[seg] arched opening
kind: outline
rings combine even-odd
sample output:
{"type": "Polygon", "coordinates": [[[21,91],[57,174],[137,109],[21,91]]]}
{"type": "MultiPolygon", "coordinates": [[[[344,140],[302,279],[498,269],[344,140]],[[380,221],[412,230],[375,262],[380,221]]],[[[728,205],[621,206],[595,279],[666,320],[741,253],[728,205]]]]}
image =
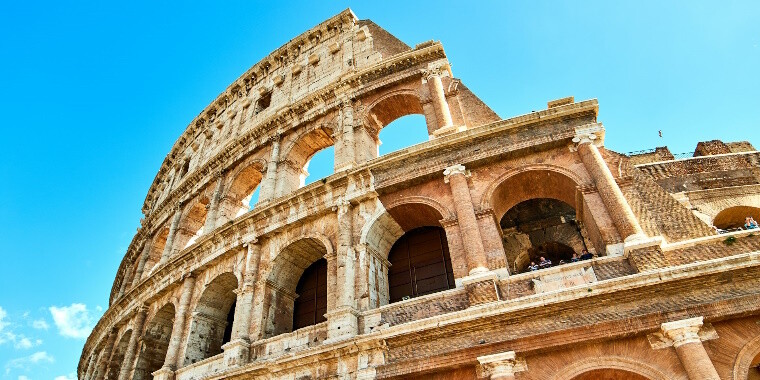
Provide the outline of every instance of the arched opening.
{"type": "Polygon", "coordinates": [[[144,266],[141,278],[145,278],[149,276],[152,271],[159,262],[165,248],[168,236],[169,230],[168,226],[160,229],[154,238],[149,249],[148,257],[144,266]]]}
{"type": "Polygon", "coordinates": [[[428,141],[429,137],[425,120],[424,115],[414,114],[410,114],[399,118],[391,122],[380,131],[378,136],[379,142],[379,146],[378,150],[380,156],[423,142],[428,141]]]}
{"type": "Polygon", "coordinates": [[[389,288],[389,299],[390,303],[451,289],[455,287],[453,272],[445,232],[442,227],[426,226],[416,228],[409,231],[396,241],[390,251],[388,258],[390,265],[388,276],[389,288]]]}
{"type": "Polygon", "coordinates": [[[310,184],[320,179],[325,178],[334,173],[335,161],[335,154],[334,147],[330,146],[319,151],[312,155],[306,162],[303,168],[300,181],[301,181],[300,187],[310,184]]]}
{"type": "Polygon", "coordinates": [[[215,226],[219,226],[229,221],[246,213],[254,207],[258,199],[259,186],[263,177],[262,171],[264,167],[259,163],[249,166],[237,173],[232,181],[227,187],[225,192],[219,203],[219,209],[215,226]]]}
{"type": "Polygon", "coordinates": [[[760,380],[760,353],[758,353],[751,361],[748,373],[748,380],[760,380]]]}
{"type": "Polygon", "coordinates": [[[595,369],[574,377],[572,380],[649,380],[647,377],[631,372],[620,369],[595,369]]]}
{"type": "Polygon", "coordinates": [[[226,343],[229,339],[234,316],[234,305],[236,301],[236,290],[238,286],[237,278],[231,273],[225,273],[218,276],[206,286],[193,313],[185,356],[184,365],[191,364],[222,353],[221,346],[226,343]]]}
{"type": "Polygon", "coordinates": [[[760,221],[760,208],[748,206],[733,206],[725,209],[718,213],[713,220],[713,225],[719,229],[727,231],[744,229],[746,220],[747,217],[751,217],[756,221],[760,221]]]}
{"type": "Polygon", "coordinates": [[[123,364],[123,362],[132,332],[132,330],[127,330],[122,336],[118,343],[113,349],[105,378],[108,379],[116,379],[119,377],[119,373],[123,364]]]}
{"type": "Polygon", "coordinates": [[[296,298],[294,302],[293,330],[317,324],[326,321],[325,313],[327,312],[327,261],[323,258],[316,261],[305,270],[296,287],[296,298]]]}
{"type": "Polygon", "coordinates": [[[194,243],[204,232],[203,228],[205,223],[209,201],[207,197],[201,197],[201,199],[197,200],[193,205],[186,209],[175,234],[174,248],[181,250],[188,247],[194,243]]]}
{"type": "Polygon", "coordinates": [[[526,271],[531,264],[540,265],[543,257],[545,263],[552,262],[541,266],[546,267],[572,262],[574,253],[580,255],[583,249],[588,249],[580,225],[576,220],[576,210],[568,204],[562,201],[550,198],[536,198],[521,202],[511,208],[502,216],[500,224],[503,234],[503,244],[511,270],[515,273],[526,271]]]}
{"type": "Polygon", "coordinates": [[[264,337],[270,337],[294,331],[296,329],[322,322],[323,314],[319,314],[322,309],[327,310],[327,265],[324,257],[328,254],[328,249],[325,243],[315,238],[303,238],[289,244],[276,256],[272,263],[272,269],[267,279],[267,283],[265,299],[266,321],[264,326],[264,337]],[[296,311],[296,304],[300,305],[296,311]]]}
{"type": "Polygon", "coordinates": [[[286,153],[278,166],[278,180],[276,192],[277,196],[285,195],[305,185],[307,177],[310,177],[310,182],[328,175],[334,170],[334,166],[328,163],[332,158],[334,161],[334,142],[332,129],[324,125],[320,125],[307,133],[296,137],[295,141],[286,149],[286,153]],[[324,152],[317,157],[317,162],[309,163],[320,150],[324,152]],[[309,176],[307,169],[315,171],[315,175],[309,176]],[[332,157],[326,156],[332,152],[332,157]],[[322,176],[316,174],[318,171],[322,176]]]}
{"type": "Polygon", "coordinates": [[[161,308],[146,326],[142,341],[142,345],[138,352],[138,357],[133,378],[135,380],[145,380],[154,378],[152,373],[158,370],[163,366],[167,352],[172,331],[175,314],[175,309],[173,304],[169,303],[161,308]]]}

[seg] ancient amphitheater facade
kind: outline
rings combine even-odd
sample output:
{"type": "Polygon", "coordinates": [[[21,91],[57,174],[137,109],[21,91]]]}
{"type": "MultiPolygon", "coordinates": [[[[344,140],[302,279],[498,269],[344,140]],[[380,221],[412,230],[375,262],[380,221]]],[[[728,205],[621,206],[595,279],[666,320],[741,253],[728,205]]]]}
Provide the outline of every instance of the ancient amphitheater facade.
{"type": "Polygon", "coordinates": [[[748,143],[703,142],[690,158],[675,158],[666,148],[626,155],[604,149],[605,128],[597,119],[598,101],[567,98],[549,102],[546,109],[503,120],[454,76],[441,43],[430,41],[411,48],[369,20],[361,21],[348,9],[290,41],[252,67],[197,116],[172,147],[149,190],[143,206],[144,218],[117,272],[107,310],[85,344],[77,371],[81,379],[216,379],[227,378],[306,379],[444,378],[453,379],[756,379],[760,339],[760,231],[742,228],[747,215],[760,220],[760,154],[748,143]],[[410,114],[424,115],[429,141],[378,158],[378,131],[396,119],[410,114]],[[308,161],[317,151],[333,146],[336,172],[324,179],[303,187],[308,161]],[[572,257],[586,248],[594,257],[584,261],[572,257]]]}

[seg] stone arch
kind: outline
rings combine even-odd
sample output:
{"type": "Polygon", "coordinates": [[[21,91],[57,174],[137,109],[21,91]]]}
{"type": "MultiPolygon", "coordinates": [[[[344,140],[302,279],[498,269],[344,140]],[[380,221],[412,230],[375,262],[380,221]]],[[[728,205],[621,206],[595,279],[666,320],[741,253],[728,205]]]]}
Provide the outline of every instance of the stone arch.
{"type": "Polygon", "coordinates": [[[266,161],[260,158],[254,158],[245,161],[238,165],[235,170],[229,173],[227,180],[225,181],[223,194],[219,202],[219,207],[215,223],[216,227],[241,215],[249,210],[251,205],[250,203],[252,195],[261,183],[266,166],[266,161]]]}
{"type": "Polygon", "coordinates": [[[527,165],[507,172],[489,184],[483,194],[480,204],[481,209],[493,209],[498,219],[513,206],[522,201],[533,198],[550,198],[562,201],[577,209],[576,198],[577,187],[588,183],[577,174],[563,167],[552,165],[527,165]],[[555,182],[555,186],[540,186],[555,182]],[[511,202],[505,202],[504,199],[511,199],[511,202]],[[510,196],[505,196],[508,191],[510,196]]]}
{"type": "Polygon", "coordinates": [[[148,244],[150,244],[148,251],[148,257],[145,263],[141,278],[145,278],[149,276],[153,269],[158,265],[166,245],[169,233],[169,227],[165,226],[161,226],[157,231],[148,244]]]}
{"type": "Polygon", "coordinates": [[[129,343],[132,334],[132,330],[128,329],[121,335],[113,349],[106,373],[105,379],[117,379],[122,365],[129,343]]]}
{"type": "Polygon", "coordinates": [[[749,341],[742,347],[737,355],[736,360],[734,364],[732,373],[733,375],[732,380],[744,380],[749,378],[749,371],[750,367],[758,356],[760,356],[760,336],[757,336],[749,341]]]}
{"type": "Polygon", "coordinates": [[[632,358],[616,356],[605,356],[601,357],[584,358],[586,359],[572,363],[557,371],[552,380],[574,380],[583,375],[598,370],[616,370],[634,374],[639,377],[633,377],[632,380],[638,380],[641,378],[648,380],[674,380],[658,369],[644,362],[632,358]]]}
{"type": "Polygon", "coordinates": [[[264,331],[264,337],[270,337],[291,332],[293,327],[293,321],[294,303],[297,296],[296,288],[305,270],[314,263],[333,254],[333,248],[331,242],[326,236],[316,233],[308,233],[289,240],[283,244],[282,248],[271,262],[270,270],[266,278],[266,284],[264,308],[265,312],[264,331]]]}
{"type": "Polygon", "coordinates": [[[235,292],[238,287],[238,278],[232,272],[226,272],[217,276],[206,285],[194,309],[185,351],[184,365],[188,365],[216,355],[221,353],[225,339],[229,340],[229,335],[232,326],[236,296],[235,292]]]}
{"type": "Polygon", "coordinates": [[[276,194],[283,195],[295,190],[303,186],[306,176],[308,176],[307,167],[309,162],[314,155],[318,152],[334,145],[335,141],[333,137],[334,128],[332,123],[319,123],[297,135],[288,143],[284,147],[278,167],[278,180],[276,194]]]}
{"type": "Polygon", "coordinates": [[[167,302],[149,319],[143,334],[141,346],[138,352],[138,357],[135,368],[133,379],[138,380],[152,379],[152,373],[163,367],[168,348],[173,326],[173,321],[175,317],[175,307],[173,303],[167,302]]]}
{"type": "Polygon", "coordinates": [[[739,205],[741,206],[734,206],[723,209],[713,218],[712,225],[718,228],[726,230],[731,229],[742,228],[745,222],[746,217],[750,216],[757,221],[760,220],[760,208],[758,207],[739,205]]]}
{"type": "Polygon", "coordinates": [[[194,243],[196,239],[205,233],[204,229],[208,208],[210,201],[208,197],[204,195],[200,195],[190,203],[184,210],[176,230],[173,245],[175,251],[180,251],[194,243]]]}
{"type": "MultiPolygon", "coordinates": [[[[380,130],[394,121],[404,116],[415,114],[426,116],[424,110],[422,100],[417,90],[409,89],[401,89],[387,92],[366,106],[362,116],[365,125],[375,130],[372,136],[376,138],[380,130]]],[[[426,122],[428,126],[428,134],[432,134],[430,127],[431,124],[427,117],[426,122]]]]}

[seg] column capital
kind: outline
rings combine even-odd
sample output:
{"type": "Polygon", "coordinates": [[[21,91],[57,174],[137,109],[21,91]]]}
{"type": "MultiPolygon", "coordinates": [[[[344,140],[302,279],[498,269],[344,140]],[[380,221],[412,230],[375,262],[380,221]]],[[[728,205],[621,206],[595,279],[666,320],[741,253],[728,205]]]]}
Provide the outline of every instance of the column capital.
{"type": "Polygon", "coordinates": [[[477,359],[483,372],[483,376],[491,379],[506,378],[513,376],[516,372],[527,371],[527,365],[524,359],[516,357],[516,353],[513,351],[507,351],[507,352],[477,357],[477,359]]]}
{"type": "Polygon", "coordinates": [[[449,177],[454,175],[461,174],[465,176],[469,176],[469,171],[467,171],[464,165],[458,164],[456,164],[445,168],[443,172],[445,182],[448,183],[449,179],[449,177]]]}
{"type": "Polygon", "coordinates": [[[335,211],[340,215],[346,214],[350,209],[351,205],[350,201],[345,199],[346,198],[339,198],[335,203],[335,204],[332,209],[335,211]]]}
{"type": "Polygon", "coordinates": [[[578,145],[586,143],[591,143],[598,138],[597,137],[594,133],[576,133],[575,137],[573,137],[572,142],[578,145]]]}
{"type": "Polygon", "coordinates": [[[685,344],[702,342],[702,340],[698,334],[700,329],[703,325],[703,317],[696,317],[672,322],[668,322],[661,324],[661,329],[665,337],[672,339],[674,348],[685,344]]]}

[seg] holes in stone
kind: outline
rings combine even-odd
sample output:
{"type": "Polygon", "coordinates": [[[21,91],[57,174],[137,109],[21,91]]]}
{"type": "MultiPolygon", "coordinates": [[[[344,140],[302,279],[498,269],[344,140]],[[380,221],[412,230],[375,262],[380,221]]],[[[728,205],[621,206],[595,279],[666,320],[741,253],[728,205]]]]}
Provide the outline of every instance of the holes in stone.
{"type": "Polygon", "coordinates": [[[272,93],[273,92],[269,91],[265,93],[257,100],[255,110],[255,114],[259,113],[270,106],[272,93]]]}

